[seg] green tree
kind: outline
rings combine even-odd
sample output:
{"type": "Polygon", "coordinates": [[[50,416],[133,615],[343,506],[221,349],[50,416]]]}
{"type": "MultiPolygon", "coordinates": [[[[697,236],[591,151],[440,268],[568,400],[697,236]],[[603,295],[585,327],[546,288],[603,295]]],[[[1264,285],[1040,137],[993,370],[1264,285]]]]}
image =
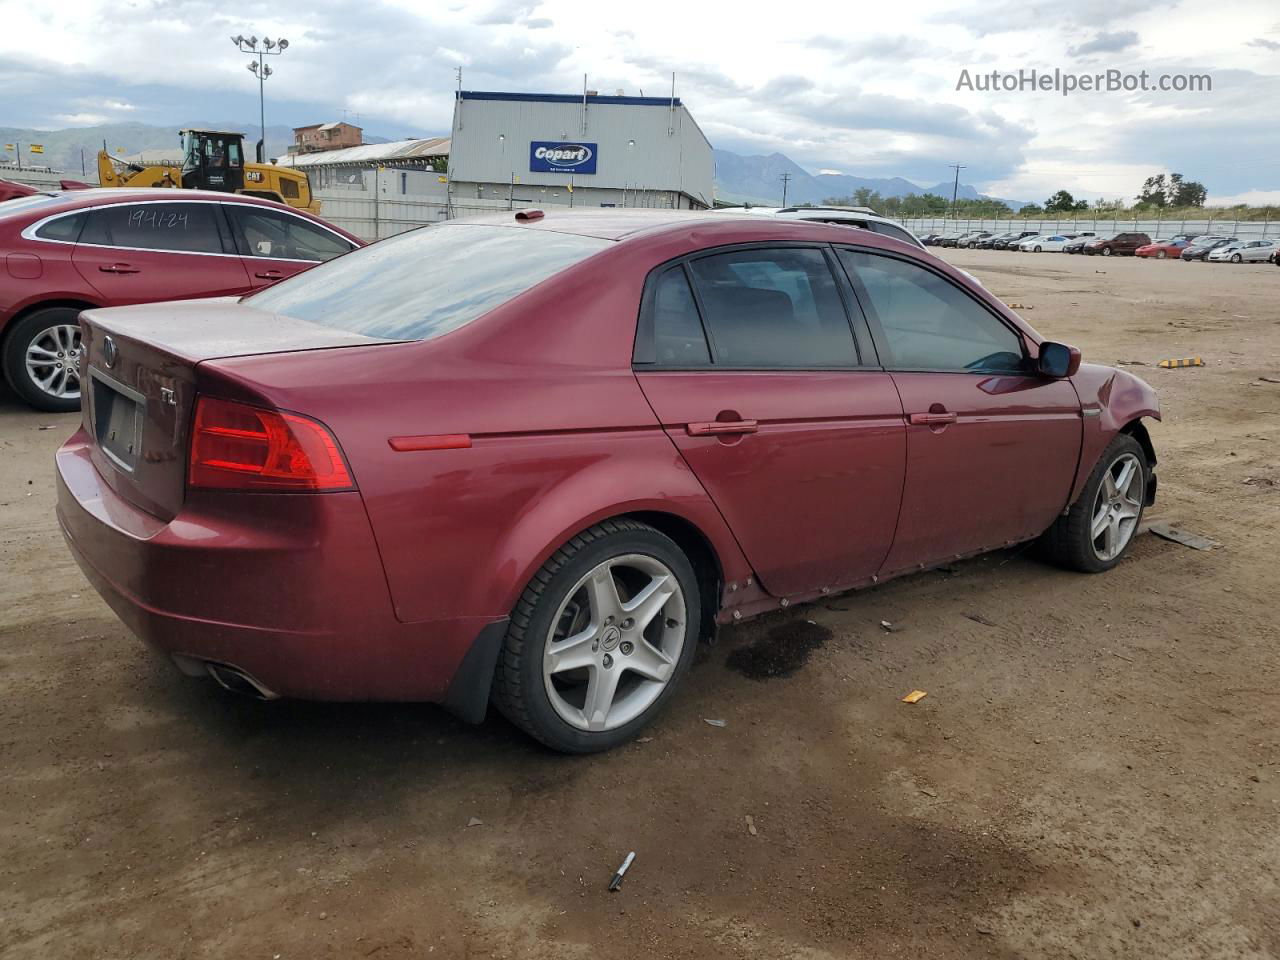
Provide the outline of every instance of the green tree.
{"type": "Polygon", "coordinates": [[[1148,206],[1163,207],[1167,205],[1167,197],[1169,186],[1164,173],[1146,178],[1141,190],[1136,199],[1138,206],[1148,206]]]}
{"type": "Polygon", "coordinates": [[[1195,181],[1184,181],[1180,180],[1172,198],[1172,205],[1179,207],[1203,207],[1207,198],[1207,191],[1203,184],[1195,181]]]}
{"type": "Polygon", "coordinates": [[[1076,201],[1072,195],[1066,190],[1059,190],[1044,202],[1043,209],[1047,213],[1069,212],[1079,210],[1088,210],[1088,201],[1076,201]]]}

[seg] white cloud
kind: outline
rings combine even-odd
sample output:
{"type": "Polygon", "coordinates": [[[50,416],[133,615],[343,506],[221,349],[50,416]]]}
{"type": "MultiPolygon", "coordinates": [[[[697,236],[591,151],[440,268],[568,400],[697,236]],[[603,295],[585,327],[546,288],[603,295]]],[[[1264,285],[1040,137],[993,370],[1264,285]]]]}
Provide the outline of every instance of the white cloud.
{"type": "Polygon", "coordinates": [[[107,115],[90,113],[77,113],[73,114],[59,114],[54,117],[61,123],[67,126],[93,126],[105,123],[110,119],[107,115]]]}
{"type": "Polygon", "coordinates": [[[452,115],[455,67],[462,65],[465,88],[562,92],[579,90],[584,72],[596,90],[667,95],[675,70],[677,91],[714,144],[741,151],[782,152],[808,167],[869,176],[902,175],[927,184],[949,179],[948,163],[967,163],[966,177],[988,193],[1032,200],[1064,187],[1083,196],[1132,196],[1146,175],[1171,168],[1206,183],[1211,195],[1269,188],[1280,176],[1280,165],[1249,170],[1232,167],[1235,141],[1246,142],[1249,156],[1280,157],[1280,127],[1268,121],[1277,75],[1271,28],[1274,0],[1218,0],[1213,4],[1138,0],[927,0],[907,5],[791,0],[781,18],[774,7],[745,4],[728,17],[722,5],[649,0],[642,10],[588,0],[491,0],[478,4],[426,5],[417,0],[311,0],[302,18],[283,8],[209,0],[133,0],[127,19],[110,0],[64,0],[56,4],[9,4],[0,45],[0,89],[7,90],[6,122],[23,110],[25,126],[123,116],[150,121],[254,119],[244,107],[258,91],[229,35],[287,36],[292,43],[267,85],[269,123],[286,121],[272,105],[293,103],[297,124],[358,111],[368,132],[446,132],[452,115]],[[1063,97],[1050,93],[988,94],[955,90],[959,70],[1158,69],[1172,65],[1214,74],[1214,92],[1204,96],[1097,94],[1063,97]],[[169,97],[162,111],[150,91],[169,97]]]}
{"type": "Polygon", "coordinates": [[[1210,196],[1207,204],[1213,207],[1230,206],[1241,204],[1262,206],[1267,205],[1280,205],[1280,189],[1254,189],[1228,196],[1210,196]]]}

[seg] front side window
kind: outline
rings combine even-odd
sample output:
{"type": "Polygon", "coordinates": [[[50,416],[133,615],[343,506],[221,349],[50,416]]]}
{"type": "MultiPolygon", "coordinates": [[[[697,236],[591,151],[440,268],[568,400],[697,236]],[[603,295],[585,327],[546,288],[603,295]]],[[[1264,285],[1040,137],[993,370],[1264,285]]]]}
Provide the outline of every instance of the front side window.
{"type": "Polygon", "coordinates": [[[858,356],[845,309],[823,252],[799,247],[745,250],[702,257],[689,263],[717,365],[758,368],[817,368],[858,365],[858,356]]]}
{"type": "Polygon", "coordinates": [[[157,202],[98,207],[90,210],[79,243],[86,244],[183,253],[223,253],[223,248],[218,221],[220,216],[217,203],[157,202]]]}
{"type": "Polygon", "coordinates": [[[474,224],[445,224],[420,228],[381,241],[287,279],[244,299],[245,303],[256,308],[376,338],[396,340],[427,340],[461,327],[565,269],[611,246],[613,241],[556,232],[474,224]]]}
{"type": "Polygon", "coordinates": [[[267,258],[323,262],[350,251],[354,246],[336,234],[296,216],[267,208],[230,203],[227,207],[233,223],[243,241],[243,248],[249,256],[267,258]]]}
{"type": "Polygon", "coordinates": [[[900,370],[964,371],[982,373],[1024,373],[1025,369],[1021,337],[947,279],[919,265],[894,258],[841,249],[839,256],[849,275],[870,322],[879,324],[890,356],[881,358],[885,365],[900,370]]]}

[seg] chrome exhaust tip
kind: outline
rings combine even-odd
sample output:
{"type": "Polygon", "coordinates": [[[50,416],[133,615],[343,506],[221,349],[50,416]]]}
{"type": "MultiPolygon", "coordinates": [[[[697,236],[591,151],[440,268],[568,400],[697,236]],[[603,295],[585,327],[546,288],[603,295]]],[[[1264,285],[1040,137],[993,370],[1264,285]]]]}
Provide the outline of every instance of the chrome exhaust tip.
{"type": "Polygon", "coordinates": [[[204,665],[207,672],[221,687],[230,692],[247,696],[264,701],[279,700],[279,696],[242,670],[228,665],[207,661],[204,665]]]}

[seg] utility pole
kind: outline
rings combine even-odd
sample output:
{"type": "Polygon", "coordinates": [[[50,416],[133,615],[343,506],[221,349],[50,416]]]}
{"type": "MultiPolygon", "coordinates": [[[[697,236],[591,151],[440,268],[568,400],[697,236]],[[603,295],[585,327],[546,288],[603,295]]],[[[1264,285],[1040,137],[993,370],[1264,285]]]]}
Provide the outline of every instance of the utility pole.
{"type": "Polygon", "coordinates": [[[786,208],[786,198],[789,181],[793,176],[789,173],[784,173],[778,178],[782,181],[783,187],[782,202],[782,206],[786,208]]]}
{"type": "Polygon", "coordinates": [[[955,177],[953,187],[953,195],[951,213],[953,219],[955,216],[958,194],[958,183],[959,173],[961,169],[965,169],[967,165],[957,164],[948,165],[955,169],[955,177]]]}
{"type": "Polygon", "coordinates": [[[257,36],[246,38],[240,35],[230,38],[240,51],[256,56],[256,60],[247,64],[247,68],[259,79],[260,95],[260,114],[261,136],[256,153],[257,163],[265,163],[265,104],[264,87],[265,79],[275,72],[264,61],[265,56],[282,54],[289,47],[289,41],[282,38],[278,42],[265,37],[262,42],[263,46],[259,49],[257,36]]]}

